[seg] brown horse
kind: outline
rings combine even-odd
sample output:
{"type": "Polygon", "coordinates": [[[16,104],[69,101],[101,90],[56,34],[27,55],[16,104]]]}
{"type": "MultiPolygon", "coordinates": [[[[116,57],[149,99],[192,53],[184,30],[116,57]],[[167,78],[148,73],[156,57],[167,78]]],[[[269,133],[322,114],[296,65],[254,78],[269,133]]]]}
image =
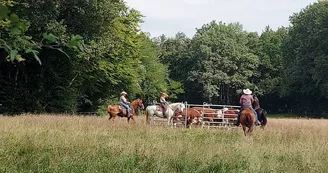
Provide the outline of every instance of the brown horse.
{"type": "Polygon", "coordinates": [[[259,120],[261,124],[261,128],[264,128],[266,126],[267,122],[267,117],[266,119],[267,113],[264,109],[260,108],[259,108],[254,111],[256,111],[258,116],[258,120],[259,120]]]}
{"type": "Polygon", "coordinates": [[[245,137],[248,133],[250,136],[252,132],[255,125],[255,120],[256,122],[254,112],[249,108],[244,108],[241,113],[240,116],[240,120],[244,133],[245,137]],[[246,128],[247,126],[248,130],[246,132],[246,128]]]}
{"type": "Polygon", "coordinates": [[[115,121],[114,120],[116,116],[122,117],[127,117],[127,119],[128,122],[128,124],[131,118],[135,123],[134,117],[133,117],[135,114],[135,109],[139,108],[144,109],[144,107],[143,103],[141,99],[137,99],[133,101],[129,104],[131,110],[130,113],[130,118],[129,116],[128,118],[126,114],[126,110],[123,106],[119,105],[108,105],[107,109],[109,116],[110,114],[109,120],[115,121]]]}

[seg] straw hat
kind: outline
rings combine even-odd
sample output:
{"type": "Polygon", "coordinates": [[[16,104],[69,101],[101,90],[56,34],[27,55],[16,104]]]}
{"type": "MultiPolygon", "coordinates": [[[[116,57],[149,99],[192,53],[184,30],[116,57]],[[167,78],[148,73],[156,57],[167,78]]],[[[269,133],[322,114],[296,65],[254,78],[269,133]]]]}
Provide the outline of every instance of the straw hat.
{"type": "Polygon", "coordinates": [[[124,90],[122,93],[121,91],[121,95],[127,95],[127,94],[124,90]]]}
{"type": "Polygon", "coordinates": [[[164,92],[162,92],[162,96],[163,95],[167,97],[169,96],[164,92]]]}

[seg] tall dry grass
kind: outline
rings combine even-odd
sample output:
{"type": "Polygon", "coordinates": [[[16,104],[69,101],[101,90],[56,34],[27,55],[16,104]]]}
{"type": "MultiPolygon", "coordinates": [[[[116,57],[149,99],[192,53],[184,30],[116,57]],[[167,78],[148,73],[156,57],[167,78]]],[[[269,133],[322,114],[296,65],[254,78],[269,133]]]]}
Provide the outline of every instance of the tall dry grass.
{"type": "Polygon", "coordinates": [[[177,128],[157,127],[150,128],[145,125],[144,117],[138,117],[137,123],[128,125],[125,119],[117,119],[114,124],[108,121],[106,117],[85,117],[53,115],[26,115],[14,117],[0,117],[0,172],[129,172],[328,172],[328,120],[287,119],[269,119],[269,124],[265,130],[255,129],[252,137],[244,137],[241,128],[234,130],[204,129],[200,128],[186,129],[177,128]]]}

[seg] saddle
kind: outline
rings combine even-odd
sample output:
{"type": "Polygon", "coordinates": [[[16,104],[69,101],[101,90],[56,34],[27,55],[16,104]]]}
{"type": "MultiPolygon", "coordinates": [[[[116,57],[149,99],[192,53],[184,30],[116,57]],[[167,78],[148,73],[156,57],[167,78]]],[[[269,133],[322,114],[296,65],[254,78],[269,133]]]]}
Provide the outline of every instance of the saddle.
{"type": "MultiPolygon", "coordinates": [[[[157,109],[155,110],[163,112],[163,109],[161,105],[159,104],[157,104],[157,109]]],[[[166,105],[165,104],[166,110],[167,111],[168,110],[168,106],[166,105]]]]}
{"type": "Polygon", "coordinates": [[[119,105],[118,108],[119,106],[119,110],[125,110],[125,108],[123,106],[119,105]]]}
{"type": "MultiPolygon", "coordinates": [[[[126,115],[126,111],[125,107],[121,106],[123,105],[118,105],[119,111],[119,115],[124,116],[122,115],[126,115]]],[[[133,113],[131,107],[130,110],[130,114],[132,117],[133,113]]]]}

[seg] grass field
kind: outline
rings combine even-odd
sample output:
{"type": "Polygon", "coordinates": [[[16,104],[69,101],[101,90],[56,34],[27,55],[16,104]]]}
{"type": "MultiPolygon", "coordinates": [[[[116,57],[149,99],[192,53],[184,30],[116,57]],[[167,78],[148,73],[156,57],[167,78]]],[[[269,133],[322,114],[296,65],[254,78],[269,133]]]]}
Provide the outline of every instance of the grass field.
{"type": "Polygon", "coordinates": [[[0,172],[129,172],[256,172],[328,172],[328,120],[294,119],[269,119],[269,124],[265,130],[256,128],[252,137],[244,137],[241,128],[233,130],[205,129],[198,128],[188,129],[157,127],[150,128],[144,125],[144,117],[137,117],[137,123],[128,125],[125,119],[118,119],[114,124],[108,121],[106,117],[90,117],[39,115],[26,115],[14,117],[0,117],[0,172]]]}

